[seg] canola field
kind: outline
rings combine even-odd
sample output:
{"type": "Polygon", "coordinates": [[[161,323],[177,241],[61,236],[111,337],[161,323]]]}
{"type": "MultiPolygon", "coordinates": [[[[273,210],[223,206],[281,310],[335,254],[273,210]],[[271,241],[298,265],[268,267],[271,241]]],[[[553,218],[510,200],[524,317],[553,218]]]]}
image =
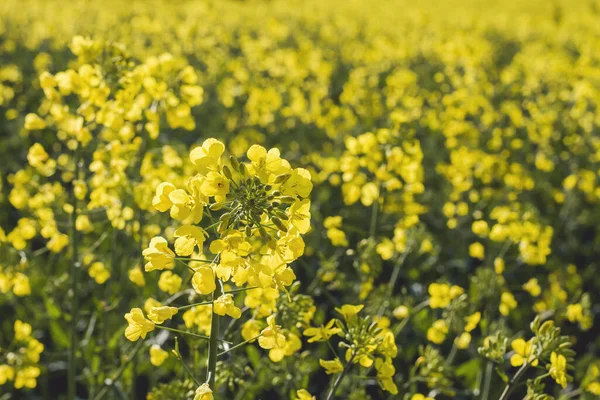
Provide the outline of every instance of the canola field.
{"type": "Polygon", "coordinates": [[[0,399],[136,399],[159,400],[266,399],[539,400],[596,399],[600,397],[600,80],[600,0],[421,1],[393,0],[182,0],[2,0],[0,8],[0,399]]]}

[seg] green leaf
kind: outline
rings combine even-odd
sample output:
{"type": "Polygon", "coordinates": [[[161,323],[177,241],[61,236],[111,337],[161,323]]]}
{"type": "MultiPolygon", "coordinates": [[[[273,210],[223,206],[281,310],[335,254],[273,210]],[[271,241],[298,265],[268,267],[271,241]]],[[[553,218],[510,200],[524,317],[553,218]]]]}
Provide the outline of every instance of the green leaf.
{"type": "Polygon", "coordinates": [[[60,318],[62,314],[59,308],[54,304],[54,300],[50,298],[45,298],[44,301],[45,306],[48,316],[52,319],[58,319],[60,318]]]}
{"type": "Polygon", "coordinates": [[[69,348],[70,344],[70,339],[67,333],[64,331],[59,322],[55,321],[50,321],[50,329],[52,340],[56,343],[58,347],[63,348],[69,348]]]}
{"type": "Polygon", "coordinates": [[[497,367],[496,366],[495,370],[498,374],[504,383],[508,383],[509,382],[509,378],[504,371],[497,367]]]}
{"type": "Polygon", "coordinates": [[[123,326],[115,332],[110,339],[107,345],[108,349],[115,349],[117,346],[118,342],[121,337],[123,337],[126,328],[127,327],[123,326]]]}

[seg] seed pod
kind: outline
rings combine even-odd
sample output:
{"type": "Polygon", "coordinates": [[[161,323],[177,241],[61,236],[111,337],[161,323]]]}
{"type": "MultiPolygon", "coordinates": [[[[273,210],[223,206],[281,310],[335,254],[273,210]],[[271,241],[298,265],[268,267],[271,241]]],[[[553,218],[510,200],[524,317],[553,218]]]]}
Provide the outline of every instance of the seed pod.
{"type": "Polygon", "coordinates": [[[248,173],[247,168],[244,163],[240,163],[238,169],[240,174],[244,177],[246,177],[248,173]]]}
{"type": "Polygon", "coordinates": [[[223,206],[223,204],[221,203],[215,203],[211,205],[210,204],[209,209],[212,211],[216,211],[220,210],[223,206]]]}
{"type": "Polygon", "coordinates": [[[265,229],[261,226],[259,229],[259,233],[263,241],[268,243],[270,239],[265,229]]]}
{"type": "Polygon", "coordinates": [[[252,236],[252,230],[250,225],[247,225],[245,228],[245,233],[247,237],[248,235],[248,237],[252,236]]]}
{"type": "Polygon", "coordinates": [[[275,213],[277,217],[284,221],[288,221],[289,219],[289,217],[283,212],[279,210],[278,209],[275,213]]]}
{"type": "Polygon", "coordinates": [[[231,165],[234,170],[239,170],[240,164],[236,157],[235,158],[232,154],[229,159],[231,165]]]}
{"type": "Polygon", "coordinates": [[[225,165],[224,167],[223,165],[223,173],[229,180],[233,180],[232,175],[232,173],[229,167],[225,165]]]}
{"type": "Polygon", "coordinates": [[[547,321],[543,323],[539,329],[539,334],[543,335],[547,333],[547,331],[553,327],[554,325],[553,321],[547,321]]]}
{"type": "Polygon", "coordinates": [[[219,221],[223,222],[227,222],[231,218],[231,214],[230,213],[226,213],[222,215],[219,219],[219,221]]]}
{"type": "Polygon", "coordinates": [[[261,215],[262,213],[258,211],[252,211],[251,213],[252,219],[259,221],[261,220],[261,215]]]}
{"type": "Polygon", "coordinates": [[[289,231],[288,230],[279,218],[275,217],[272,217],[271,220],[281,231],[285,232],[289,231]]]}
{"type": "Polygon", "coordinates": [[[282,184],[286,182],[291,176],[291,174],[287,173],[286,174],[282,174],[277,176],[274,182],[276,184],[282,184]]]}

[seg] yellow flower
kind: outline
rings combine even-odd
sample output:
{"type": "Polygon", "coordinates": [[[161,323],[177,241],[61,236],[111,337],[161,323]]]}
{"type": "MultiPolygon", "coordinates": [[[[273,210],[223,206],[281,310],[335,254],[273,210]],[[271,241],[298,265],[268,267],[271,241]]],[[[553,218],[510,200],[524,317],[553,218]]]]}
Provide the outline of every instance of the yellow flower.
{"type": "Polygon", "coordinates": [[[88,216],[86,215],[79,215],[76,220],[75,225],[77,230],[79,231],[88,232],[92,230],[93,229],[90,221],[88,216]]]}
{"type": "Polygon", "coordinates": [[[161,212],[164,212],[170,209],[173,204],[169,197],[170,193],[177,189],[175,186],[168,182],[164,182],[159,184],[156,190],[156,194],[152,200],[152,204],[155,208],[161,212]]]}
{"type": "Polygon", "coordinates": [[[145,279],[142,271],[140,267],[138,266],[133,268],[128,271],[128,276],[129,280],[138,286],[141,287],[145,286],[145,279]]]}
{"type": "Polygon", "coordinates": [[[485,251],[484,247],[481,243],[477,242],[473,243],[469,246],[469,255],[474,258],[478,259],[483,260],[485,256],[485,251]]]}
{"type": "Polygon", "coordinates": [[[289,196],[299,196],[303,198],[307,198],[312,190],[313,185],[311,181],[311,176],[309,171],[305,169],[301,168],[297,168],[291,172],[290,178],[281,186],[281,191],[284,195],[289,196]]]}
{"type": "Polygon", "coordinates": [[[215,314],[220,315],[228,315],[233,318],[237,319],[241,317],[241,309],[235,306],[232,294],[224,294],[217,298],[214,303],[213,308],[215,314]]]}
{"type": "Polygon", "coordinates": [[[10,366],[5,364],[1,364],[3,365],[0,365],[0,386],[5,384],[7,381],[11,381],[14,379],[15,373],[14,369],[10,366]]]}
{"type": "Polygon", "coordinates": [[[379,187],[376,183],[370,182],[361,187],[361,203],[366,206],[371,206],[379,197],[379,187]]]}
{"type": "Polygon", "coordinates": [[[528,363],[535,367],[538,363],[538,360],[533,352],[533,338],[526,342],[523,338],[518,338],[512,341],[511,346],[515,353],[510,357],[510,362],[513,367],[517,367],[523,365],[524,363],[528,363]]]}
{"type": "Polygon", "coordinates": [[[509,315],[509,314],[511,310],[516,308],[518,304],[517,303],[512,294],[513,293],[507,292],[503,292],[501,296],[501,303],[499,306],[499,310],[501,314],[505,316],[509,315]]]}
{"type": "Polygon", "coordinates": [[[445,339],[449,329],[446,321],[442,320],[436,320],[433,324],[427,331],[427,339],[435,344],[439,344],[443,343],[445,339]]]}
{"type": "Polygon", "coordinates": [[[261,348],[265,349],[282,348],[285,346],[286,340],[285,336],[282,332],[281,327],[275,323],[275,315],[272,315],[267,318],[267,327],[262,330],[261,335],[258,340],[261,348]]]}
{"type": "MultiPolygon", "coordinates": [[[[586,386],[585,390],[591,393],[596,395],[600,395],[600,382],[591,382],[586,386]]],[[[2,376],[0,371],[0,384],[2,384],[1,376],[2,376]]],[[[0,367],[1,369],[1,365],[0,367]]]]}
{"type": "Polygon", "coordinates": [[[462,334],[455,339],[455,343],[459,349],[467,349],[471,341],[471,334],[467,332],[463,332],[462,334]]]}
{"type": "Polygon", "coordinates": [[[480,221],[474,221],[472,225],[472,232],[481,237],[485,237],[488,233],[489,232],[489,228],[487,222],[482,220],[478,220],[480,221]]]}
{"type": "Polygon", "coordinates": [[[327,236],[330,240],[333,245],[339,247],[347,247],[348,243],[347,238],[345,232],[337,228],[327,229],[327,236]]]}
{"type": "Polygon", "coordinates": [[[178,313],[178,309],[175,307],[163,306],[155,307],[151,308],[148,314],[149,319],[156,324],[161,324],[165,321],[170,319],[178,313]]]}
{"type": "Polygon", "coordinates": [[[37,340],[32,338],[28,341],[27,348],[25,351],[26,358],[30,361],[34,363],[35,363],[39,362],[40,358],[40,354],[42,353],[44,349],[44,345],[37,340]]]}
{"type": "Polygon", "coordinates": [[[48,160],[49,156],[41,144],[35,142],[30,148],[27,155],[27,159],[30,165],[34,167],[39,166],[48,160]]]}
{"type": "Polygon", "coordinates": [[[390,239],[385,238],[383,241],[376,246],[376,252],[380,255],[383,260],[389,260],[393,257],[395,248],[394,244],[390,239]]]}
{"type": "Polygon", "coordinates": [[[263,147],[259,145],[252,145],[247,152],[247,156],[251,163],[249,167],[250,172],[258,176],[262,183],[271,183],[269,178],[273,177],[276,175],[282,174],[288,170],[289,170],[289,164],[280,158],[280,151],[274,147],[268,151],[263,147]]]}
{"type": "Polygon", "coordinates": [[[341,328],[333,327],[335,320],[333,319],[328,322],[326,326],[316,327],[312,327],[304,330],[303,334],[306,336],[312,336],[308,341],[309,343],[326,341],[332,336],[340,332],[341,328]]]}
{"type": "Polygon", "coordinates": [[[51,237],[50,241],[46,245],[48,249],[55,253],[59,253],[65,247],[69,244],[69,238],[66,234],[56,233],[51,237]]]}
{"type": "Polygon", "coordinates": [[[269,356],[270,360],[274,362],[278,362],[282,360],[286,356],[290,356],[300,350],[302,346],[302,342],[298,336],[292,333],[288,332],[286,336],[286,341],[285,345],[281,348],[276,347],[269,350],[269,356]]]}
{"type": "Polygon", "coordinates": [[[32,328],[30,324],[23,322],[19,320],[15,320],[14,327],[15,339],[19,341],[24,341],[29,338],[32,332],[32,328]]]}
{"type": "Polygon", "coordinates": [[[500,275],[504,272],[505,266],[504,260],[501,258],[495,258],[494,261],[494,265],[495,273],[499,275],[500,275]]]}
{"type": "Polygon", "coordinates": [[[319,362],[321,366],[322,367],[323,367],[328,375],[333,374],[341,373],[342,372],[344,368],[341,362],[337,357],[336,359],[332,360],[324,360],[320,359],[319,362]]]}
{"type": "Polygon", "coordinates": [[[163,304],[151,297],[144,302],[144,311],[147,313],[149,313],[151,309],[157,307],[161,307],[162,305],[163,304]]]}
{"type": "Polygon", "coordinates": [[[340,216],[331,216],[324,219],[323,224],[326,229],[339,228],[342,226],[342,217],[340,216]]]}
{"type": "Polygon", "coordinates": [[[29,278],[25,275],[21,273],[16,273],[13,277],[12,283],[13,287],[12,289],[15,296],[21,297],[31,295],[31,288],[29,278]]]}
{"type": "Polygon", "coordinates": [[[305,199],[303,200],[297,201],[292,204],[289,210],[290,219],[290,223],[297,229],[299,233],[303,234],[309,231],[310,227],[310,220],[311,216],[310,209],[310,200],[305,199]]]}
{"type": "Polygon", "coordinates": [[[89,267],[88,272],[89,276],[95,280],[99,284],[103,284],[108,280],[110,276],[110,272],[107,270],[102,262],[95,262],[89,267]]]}
{"type": "Polygon", "coordinates": [[[30,113],[25,116],[25,129],[30,130],[39,130],[44,129],[46,126],[46,122],[37,115],[32,113],[30,113]]]}
{"type": "Polygon", "coordinates": [[[301,389],[296,392],[296,398],[293,400],[316,400],[316,397],[311,395],[306,389],[301,389]]]}
{"type": "Polygon", "coordinates": [[[260,335],[261,329],[263,325],[258,321],[254,319],[250,319],[243,324],[241,332],[242,336],[245,340],[250,340],[260,335]]]}
{"type": "Polygon", "coordinates": [[[195,246],[198,246],[201,251],[202,247],[207,235],[206,231],[200,227],[193,225],[183,225],[175,231],[174,235],[177,239],[175,242],[175,252],[180,256],[189,256],[194,252],[195,246]]]}
{"type": "Polygon", "coordinates": [[[161,275],[159,279],[158,285],[161,290],[169,294],[174,294],[178,292],[180,288],[182,283],[182,279],[179,275],[175,274],[170,271],[164,271],[161,275]]]}
{"type": "Polygon", "coordinates": [[[224,144],[218,140],[213,138],[209,138],[204,141],[202,145],[193,149],[190,153],[190,159],[193,164],[201,167],[201,172],[205,172],[209,168],[217,168],[221,156],[224,152],[225,148],[224,144]]]}
{"type": "Polygon", "coordinates": [[[204,383],[196,389],[195,395],[193,399],[194,400],[213,400],[213,392],[210,388],[208,383],[204,383]]]}
{"type": "Polygon", "coordinates": [[[125,336],[128,340],[132,341],[136,341],[140,338],[145,339],[147,334],[155,329],[155,324],[151,321],[147,320],[144,316],[142,310],[138,308],[133,308],[129,313],[125,314],[125,318],[129,324],[125,331],[125,336]]]}
{"type": "Polygon", "coordinates": [[[430,397],[426,397],[425,395],[417,393],[418,394],[414,394],[411,398],[411,400],[434,400],[434,398],[430,397]]]}
{"type": "Polygon", "coordinates": [[[148,248],[144,249],[142,253],[147,262],[145,266],[145,271],[147,272],[156,270],[173,269],[175,262],[175,253],[169,249],[167,240],[159,236],[153,238],[150,243],[148,248]]]}
{"type": "Polygon", "coordinates": [[[336,307],[335,309],[338,313],[342,315],[345,320],[349,320],[354,318],[364,307],[364,305],[357,305],[357,306],[346,304],[339,308],[336,307]]]}
{"type": "Polygon", "coordinates": [[[203,295],[210,294],[216,290],[216,286],[214,272],[212,268],[208,267],[201,267],[197,269],[192,278],[192,285],[196,292],[203,295]]]}
{"type": "Polygon", "coordinates": [[[158,344],[153,344],[155,345],[152,345],[149,351],[150,355],[150,361],[152,365],[157,366],[161,366],[168,357],[169,353],[161,348],[158,344]]]}
{"type": "Polygon", "coordinates": [[[36,379],[40,374],[40,370],[38,367],[30,366],[18,370],[16,376],[14,386],[17,390],[24,387],[32,389],[36,387],[37,383],[36,379]]]}
{"type": "Polygon", "coordinates": [[[170,216],[174,219],[183,221],[192,215],[192,212],[198,209],[197,218],[194,218],[194,223],[198,223],[201,219],[202,215],[202,207],[198,207],[193,197],[188,194],[184,189],[177,189],[170,192],[168,196],[169,200],[172,204],[170,211],[170,216]]]}
{"type": "Polygon", "coordinates": [[[525,290],[532,296],[536,297],[540,295],[541,293],[541,288],[536,278],[531,278],[522,286],[524,290],[525,290]]]}
{"type": "Polygon", "coordinates": [[[428,286],[428,292],[430,296],[430,308],[445,308],[449,304],[451,300],[461,295],[464,291],[462,288],[456,285],[450,286],[444,283],[443,284],[433,283],[428,286]]]}
{"type": "Polygon", "coordinates": [[[466,322],[465,329],[466,332],[470,332],[476,328],[481,318],[481,314],[480,312],[476,312],[466,317],[465,318],[466,322]]]}
{"type": "Polygon", "coordinates": [[[224,176],[219,173],[210,170],[205,179],[202,183],[200,189],[202,194],[208,197],[215,197],[216,202],[221,202],[229,192],[229,180],[224,176]]]}
{"type": "Polygon", "coordinates": [[[384,359],[378,358],[375,363],[375,367],[377,371],[377,380],[381,388],[386,391],[394,395],[398,393],[398,389],[393,379],[395,372],[395,368],[391,362],[384,362],[384,359]]]}
{"type": "Polygon", "coordinates": [[[567,361],[565,356],[557,354],[558,353],[552,351],[550,361],[551,361],[550,372],[552,378],[559,384],[564,388],[566,387],[567,383],[567,371],[566,373],[567,365],[567,361]]]}
{"type": "Polygon", "coordinates": [[[579,303],[575,303],[577,304],[571,304],[567,306],[566,314],[567,318],[570,322],[582,321],[584,319],[583,312],[583,308],[581,304],[579,303]]]}
{"type": "Polygon", "coordinates": [[[399,306],[395,308],[392,312],[392,315],[397,319],[402,319],[406,318],[409,314],[409,308],[403,305],[399,305],[399,306]]]}

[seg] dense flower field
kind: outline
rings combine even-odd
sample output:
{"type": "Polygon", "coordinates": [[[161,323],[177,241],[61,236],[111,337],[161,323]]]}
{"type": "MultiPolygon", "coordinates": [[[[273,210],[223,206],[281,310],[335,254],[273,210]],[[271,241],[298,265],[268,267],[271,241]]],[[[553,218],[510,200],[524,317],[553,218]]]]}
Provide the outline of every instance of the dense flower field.
{"type": "Polygon", "coordinates": [[[138,399],[159,400],[262,399],[483,399],[592,399],[600,397],[599,300],[600,214],[600,2],[596,0],[517,1],[279,0],[230,1],[2,0],[0,10],[0,399],[138,399]]]}

